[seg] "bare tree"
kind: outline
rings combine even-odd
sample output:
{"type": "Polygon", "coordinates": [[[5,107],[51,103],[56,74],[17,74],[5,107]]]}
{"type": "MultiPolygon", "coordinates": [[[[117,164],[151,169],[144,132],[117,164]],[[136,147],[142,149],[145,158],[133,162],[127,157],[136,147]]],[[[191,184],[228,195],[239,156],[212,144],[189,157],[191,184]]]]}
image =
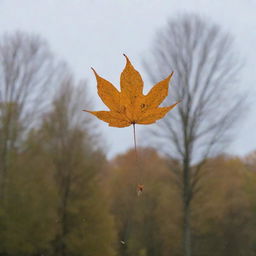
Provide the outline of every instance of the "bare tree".
{"type": "Polygon", "coordinates": [[[27,131],[35,119],[35,115],[42,106],[47,90],[53,83],[53,75],[55,71],[55,65],[51,54],[46,43],[38,37],[18,32],[14,34],[6,34],[0,41],[0,199],[3,199],[7,180],[8,180],[8,170],[10,162],[10,158],[18,147],[19,143],[23,136],[25,131],[27,131]]]}
{"type": "Polygon", "coordinates": [[[218,27],[194,15],[185,15],[175,20],[171,20],[166,27],[157,34],[151,61],[144,64],[153,82],[163,78],[174,71],[173,87],[170,92],[172,99],[182,100],[178,107],[159,123],[160,127],[153,132],[163,143],[162,147],[166,150],[171,158],[177,158],[180,162],[180,168],[174,170],[181,193],[183,205],[183,247],[185,256],[191,256],[191,202],[200,188],[200,181],[203,175],[203,166],[207,158],[212,154],[220,151],[220,147],[230,134],[230,129],[239,117],[243,103],[243,96],[237,94],[237,88],[234,83],[236,79],[239,67],[233,48],[233,42],[231,36],[223,31],[218,27]]]}

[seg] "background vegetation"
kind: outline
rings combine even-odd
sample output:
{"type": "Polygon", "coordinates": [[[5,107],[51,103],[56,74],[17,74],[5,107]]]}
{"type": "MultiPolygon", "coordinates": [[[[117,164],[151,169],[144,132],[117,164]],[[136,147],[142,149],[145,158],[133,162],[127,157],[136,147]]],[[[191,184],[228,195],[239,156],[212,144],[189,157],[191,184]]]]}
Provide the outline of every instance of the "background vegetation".
{"type": "MultiPolygon", "coordinates": [[[[106,159],[103,144],[95,123],[82,110],[91,104],[86,81],[77,82],[67,65],[54,57],[45,41],[36,36],[19,33],[5,35],[0,41],[0,256],[41,255],[72,256],[110,256],[115,255],[130,256],[205,255],[209,256],[244,255],[256,255],[256,152],[240,158],[223,154],[221,150],[242,108],[243,96],[233,94],[235,88],[228,86],[233,84],[237,68],[233,61],[232,48],[232,39],[218,28],[194,16],[188,16],[170,23],[162,32],[162,45],[157,44],[156,52],[152,51],[161,77],[171,68],[177,72],[175,96],[183,99],[175,115],[170,114],[149,136],[163,142],[162,147],[153,142],[151,147],[139,148],[139,168],[136,162],[135,152],[131,150],[110,160],[106,159]],[[137,197],[138,171],[142,173],[145,189],[141,197],[137,197]],[[170,43],[169,38],[174,36],[175,41],[170,43]],[[226,107],[222,108],[224,94],[226,107]]],[[[152,72],[152,81],[156,79],[152,72]]]]}

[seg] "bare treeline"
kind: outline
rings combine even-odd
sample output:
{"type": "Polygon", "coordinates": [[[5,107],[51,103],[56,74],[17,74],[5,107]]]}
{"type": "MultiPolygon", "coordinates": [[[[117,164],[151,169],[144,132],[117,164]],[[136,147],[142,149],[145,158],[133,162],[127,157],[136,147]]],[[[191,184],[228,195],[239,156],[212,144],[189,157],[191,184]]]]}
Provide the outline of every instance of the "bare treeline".
{"type": "Polygon", "coordinates": [[[11,160],[12,152],[16,150],[20,141],[23,137],[24,133],[31,127],[31,123],[36,119],[35,116],[45,103],[46,99],[45,97],[49,91],[49,86],[53,84],[55,69],[54,59],[45,41],[36,36],[32,36],[18,32],[14,34],[7,34],[2,37],[0,41],[0,175],[1,179],[0,192],[0,199],[4,200],[5,187],[8,177],[8,167],[11,160]]]}
{"type": "Polygon", "coordinates": [[[137,171],[134,151],[118,156],[112,161],[107,161],[104,154],[99,149],[91,120],[82,110],[90,105],[86,81],[77,82],[66,64],[56,59],[45,41],[39,37],[22,33],[6,34],[0,40],[0,255],[56,255],[60,256],[85,255],[104,256],[121,255],[125,256],[138,255],[151,256],[182,255],[186,256],[197,255],[254,255],[255,234],[251,228],[255,223],[255,157],[249,156],[247,160],[222,156],[213,158],[228,140],[244,106],[244,98],[237,93],[236,81],[240,66],[235,54],[232,37],[217,26],[195,15],[185,15],[169,22],[157,35],[150,62],[146,62],[146,67],[153,83],[163,79],[174,70],[173,85],[170,91],[171,99],[183,101],[162,120],[153,132],[167,157],[162,157],[153,149],[139,149],[142,172],[146,188],[141,197],[136,197],[136,183],[137,171]]]}
{"type": "Polygon", "coordinates": [[[0,255],[87,255],[92,251],[98,255],[113,255],[113,240],[115,236],[112,217],[108,211],[108,207],[98,181],[101,168],[105,161],[104,155],[97,149],[96,140],[91,137],[92,122],[81,109],[89,107],[90,102],[85,81],[76,82],[67,65],[54,57],[45,41],[36,36],[18,32],[18,33],[4,35],[0,42],[0,255]],[[95,236],[101,236],[95,244],[95,236]]]}

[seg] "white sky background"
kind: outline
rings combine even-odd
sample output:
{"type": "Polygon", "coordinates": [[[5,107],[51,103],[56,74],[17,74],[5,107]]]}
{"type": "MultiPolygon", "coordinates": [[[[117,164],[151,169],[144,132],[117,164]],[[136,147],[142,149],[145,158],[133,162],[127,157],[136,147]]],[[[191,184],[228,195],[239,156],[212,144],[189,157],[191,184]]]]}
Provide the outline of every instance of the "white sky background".
{"type": "MultiPolygon", "coordinates": [[[[96,92],[96,81],[89,67],[94,67],[99,74],[119,87],[119,76],[125,64],[125,60],[122,54],[126,53],[137,70],[139,70],[148,88],[148,80],[142,65],[142,61],[150,51],[157,30],[165,25],[168,19],[175,17],[180,14],[193,12],[201,15],[220,25],[234,35],[236,50],[245,64],[240,76],[240,86],[250,92],[250,107],[247,114],[239,124],[232,144],[228,149],[229,153],[242,155],[256,149],[256,81],[255,77],[256,73],[256,0],[223,0],[219,1],[205,0],[68,0],[0,0],[0,34],[17,30],[36,33],[40,35],[48,41],[53,52],[59,57],[68,62],[78,79],[88,79],[91,94],[94,104],[93,110],[102,110],[107,109],[101,102],[96,92]]],[[[133,145],[132,134],[132,128],[110,128],[107,124],[96,120],[100,127],[100,131],[106,139],[108,156],[111,157],[117,153],[122,153],[133,145]]],[[[145,126],[145,128],[139,127],[138,145],[144,144],[145,137],[141,137],[141,132],[149,126],[145,126]]]]}

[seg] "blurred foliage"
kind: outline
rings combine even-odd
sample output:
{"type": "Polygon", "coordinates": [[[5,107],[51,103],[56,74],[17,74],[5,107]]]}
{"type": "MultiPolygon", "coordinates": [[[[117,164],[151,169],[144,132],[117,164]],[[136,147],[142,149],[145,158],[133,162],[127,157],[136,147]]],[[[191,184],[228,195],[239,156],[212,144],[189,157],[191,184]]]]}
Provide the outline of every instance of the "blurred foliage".
{"type": "MultiPolygon", "coordinates": [[[[56,83],[56,90],[48,100],[48,105],[45,110],[34,116],[31,112],[21,107],[24,101],[9,100],[0,95],[0,256],[84,256],[116,256],[157,256],[182,255],[182,196],[177,172],[180,168],[179,161],[159,155],[155,150],[148,148],[138,148],[138,163],[134,151],[131,150],[108,161],[100,147],[99,138],[95,131],[95,126],[86,114],[80,111],[89,104],[86,82],[76,83],[67,68],[61,68],[62,72],[56,83]],[[144,184],[143,194],[138,198],[136,191],[137,184],[144,184]],[[37,121],[28,126],[28,119],[37,121]]],[[[193,201],[191,216],[193,255],[214,256],[243,256],[256,255],[256,151],[243,158],[233,157],[224,155],[207,159],[202,171],[203,175],[198,185],[197,197],[193,201]]],[[[22,86],[16,80],[18,88],[26,95],[34,92],[22,86]]],[[[7,92],[13,83],[7,83],[7,92]]],[[[36,105],[29,100],[30,107],[36,105]]]]}
{"type": "MultiPolygon", "coordinates": [[[[111,193],[113,213],[116,219],[119,235],[119,240],[125,242],[125,244],[120,243],[119,255],[182,255],[181,242],[182,229],[181,220],[182,216],[181,199],[175,178],[171,171],[172,167],[177,168],[176,160],[171,162],[160,156],[153,149],[141,149],[139,153],[140,158],[140,171],[137,167],[134,152],[130,151],[123,155],[117,157],[110,164],[109,184],[111,193]],[[142,172],[145,190],[140,198],[135,196],[135,186],[138,178],[138,171],[142,172]]],[[[256,200],[255,196],[256,188],[256,182],[255,161],[252,165],[255,154],[252,154],[244,159],[222,155],[208,160],[204,168],[204,177],[201,182],[198,195],[192,205],[193,255],[224,255],[255,255],[255,245],[256,239],[255,226],[256,200]],[[249,170],[248,163],[255,167],[249,170]]]]}
{"type": "Polygon", "coordinates": [[[179,231],[180,221],[179,213],[181,209],[181,203],[177,194],[177,190],[173,189],[171,172],[167,169],[166,161],[160,158],[154,150],[151,149],[139,150],[139,167],[136,165],[135,151],[130,151],[124,155],[118,157],[110,163],[111,173],[108,183],[110,187],[112,202],[112,207],[118,226],[119,236],[119,240],[125,242],[125,245],[120,244],[120,255],[168,255],[176,253],[179,249],[180,229],[179,231]],[[136,187],[139,178],[142,180],[145,188],[141,197],[137,197],[136,192],[136,187]]]}

